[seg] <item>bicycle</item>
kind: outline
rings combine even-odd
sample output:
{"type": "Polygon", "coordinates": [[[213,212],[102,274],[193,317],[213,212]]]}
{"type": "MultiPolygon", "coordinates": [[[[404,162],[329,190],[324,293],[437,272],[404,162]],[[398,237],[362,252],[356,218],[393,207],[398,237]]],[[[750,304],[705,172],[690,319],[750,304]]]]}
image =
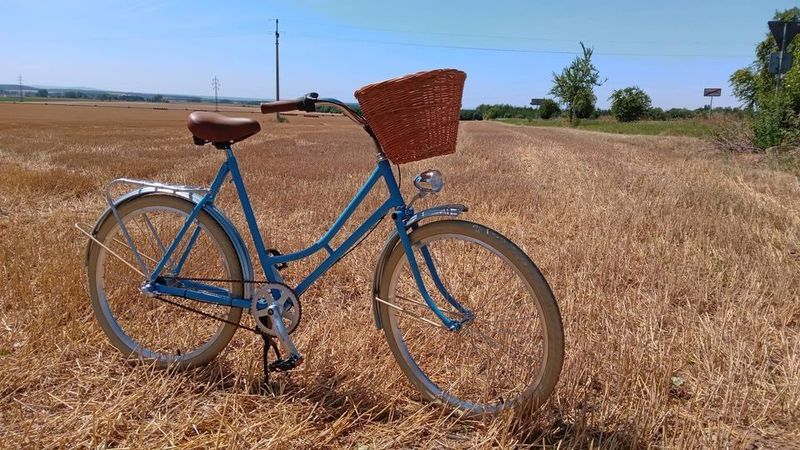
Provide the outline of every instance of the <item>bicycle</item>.
{"type": "Polygon", "coordinates": [[[315,111],[318,105],[334,106],[363,128],[374,140],[377,161],[375,169],[326,233],[309,247],[286,255],[265,245],[232,146],[261,131],[256,120],[231,118],[209,112],[192,112],[188,124],[196,145],[212,144],[226,156],[209,188],[176,185],[123,178],[112,181],[106,191],[107,208],[91,231],[81,230],[90,238],[86,255],[91,303],[96,319],[114,347],[131,359],[151,363],[161,368],[187,369],[207,364],[228,344],[237,328],[245,328],[264,337],[264,373],[295,369],[304,360],[290,336],[301,322],[301,295],[322,275],[364,239],[386,215],[395,225],[377,262],[372,289],[372,303],[376,328],[383,330],[393,356],[412,385],[429,401],[439,402],[473,415],[493,414],[521,404],[536,407],[550,396],[557,382],[563,362],[563,330],[558,306],[544,277],[528,256],[515,244],[489,227],[457,218],[468,210],[465,205],[441,205],[415,212],[413,204],[420,199],[441,191],[445,184],[439,170],[426,170],[413,179],[418,192],[408,203],[404,200],[390,163],[368,121],[343,102],[310,94],[298,99],[261,104],[261,112],[315,111]],[[251,259],[241,234],[215,204],[215,198],[228,177],[235,188],[264,278],[256,280],[251,259]],[[380,180],[389,192],[382,204],[334,249],[330,242],[380,180]],[[287,264],[326,251],[327,257],[295,287],[287,286],[280,272],[287,264]],[[120,184],[133,184],[138,188],[112,199],[111,188],[120,184]],[[248,310],[256,325],[251,328],[240,323],[243,312],[248,310]],[[277,360],[268,362],[268,348],[273,348],[277,360]]]}

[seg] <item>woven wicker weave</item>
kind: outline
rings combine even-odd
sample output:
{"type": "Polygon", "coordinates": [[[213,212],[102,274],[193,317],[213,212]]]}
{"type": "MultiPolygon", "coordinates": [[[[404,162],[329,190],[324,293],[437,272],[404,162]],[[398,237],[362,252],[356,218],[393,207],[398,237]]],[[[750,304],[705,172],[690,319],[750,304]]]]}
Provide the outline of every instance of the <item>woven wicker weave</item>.
{"type": "Polygon", "coordinates": [[[387,157],[396,164],[411,162],[455,152],[463,88],[466,76],[464,72],[452,69],[440,69],[416,73],[364,86],[354,93],[361,107],[365,117],[387,157]]]}

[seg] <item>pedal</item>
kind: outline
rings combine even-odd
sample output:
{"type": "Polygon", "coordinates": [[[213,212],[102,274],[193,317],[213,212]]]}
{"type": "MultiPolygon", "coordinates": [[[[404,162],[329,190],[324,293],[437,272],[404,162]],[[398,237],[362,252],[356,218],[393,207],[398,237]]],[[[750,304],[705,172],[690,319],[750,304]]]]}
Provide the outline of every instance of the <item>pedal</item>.
{"type": "Polygon", "coordinates": [[[302,364],[303,360],[303,357],[299,355],[292,355],[285,359],[279,359],[269,364],[268,365],[268,372],[279,372],[291,370],[302,364]]]}

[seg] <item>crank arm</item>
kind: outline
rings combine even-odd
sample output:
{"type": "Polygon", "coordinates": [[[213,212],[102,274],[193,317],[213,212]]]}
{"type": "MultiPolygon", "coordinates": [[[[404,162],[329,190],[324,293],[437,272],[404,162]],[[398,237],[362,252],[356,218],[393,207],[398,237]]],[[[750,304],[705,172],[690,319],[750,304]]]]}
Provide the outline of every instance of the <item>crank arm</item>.
{"type": "Polygon", "coordinates": [[[269,315],[278,339],[285,352],[289,355],[286,359],[294,362],[294,365],[298,365],[303,361],[303,356],[300,354],[290,336],[283,322],[281,311],[282,307],[274,302],[273,304],[268,307],[268,315],[269,315]]]}

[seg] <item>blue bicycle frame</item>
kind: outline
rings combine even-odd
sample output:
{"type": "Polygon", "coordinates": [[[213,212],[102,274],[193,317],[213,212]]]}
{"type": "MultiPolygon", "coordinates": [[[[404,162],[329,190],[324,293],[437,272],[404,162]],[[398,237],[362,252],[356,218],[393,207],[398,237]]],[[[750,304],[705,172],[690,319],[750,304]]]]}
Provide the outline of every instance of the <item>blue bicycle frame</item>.
{"type": "Polygon", "coordinates": [[[434,284],[448,303],[455,307],[464,317],[460,320],[454,320],[443,313],[431,297],[422,278],[407,231],[409,220],[414,214],[413,209],[405,203],[388,160],[381,157],[372,173],[328,231],[317,242],[302,250],[284,255],[269,254],[264,244],[237,161],[230,147],[225,149],[227,158],[220,168],[208,191],[197,203],[149,277],[146,289],[152,293],[182,297],[198,301],[240,308],[250,308],[252,299],[231,297],[226,289],[196,281],[183,280],[178,283],[169,283],[163,273],[188,233],[190,239],[170,271],[176,279],[199,235],[199,226],[189,233],[192,224],[203,209],[214,202],[216,196],[229,175],[235,187],[266,281],[284,283],[278,269],[279,265],[304,258],[323,250],[328,253],[326,258],[293,289],[298,297],[340,259],[385,216],[391,213],[401,243],[407,256],[414,279],[427,305],[448,329],[457,330],[472,317],[472,313],[460,305],[447,291],[436,270],[433,259],[427,247],[421,246],[421,252],[434,284]],[[382,178],[389,192],[388,198],[346,239],[335,249],[329,244],[353,213],[382,178]]]}

